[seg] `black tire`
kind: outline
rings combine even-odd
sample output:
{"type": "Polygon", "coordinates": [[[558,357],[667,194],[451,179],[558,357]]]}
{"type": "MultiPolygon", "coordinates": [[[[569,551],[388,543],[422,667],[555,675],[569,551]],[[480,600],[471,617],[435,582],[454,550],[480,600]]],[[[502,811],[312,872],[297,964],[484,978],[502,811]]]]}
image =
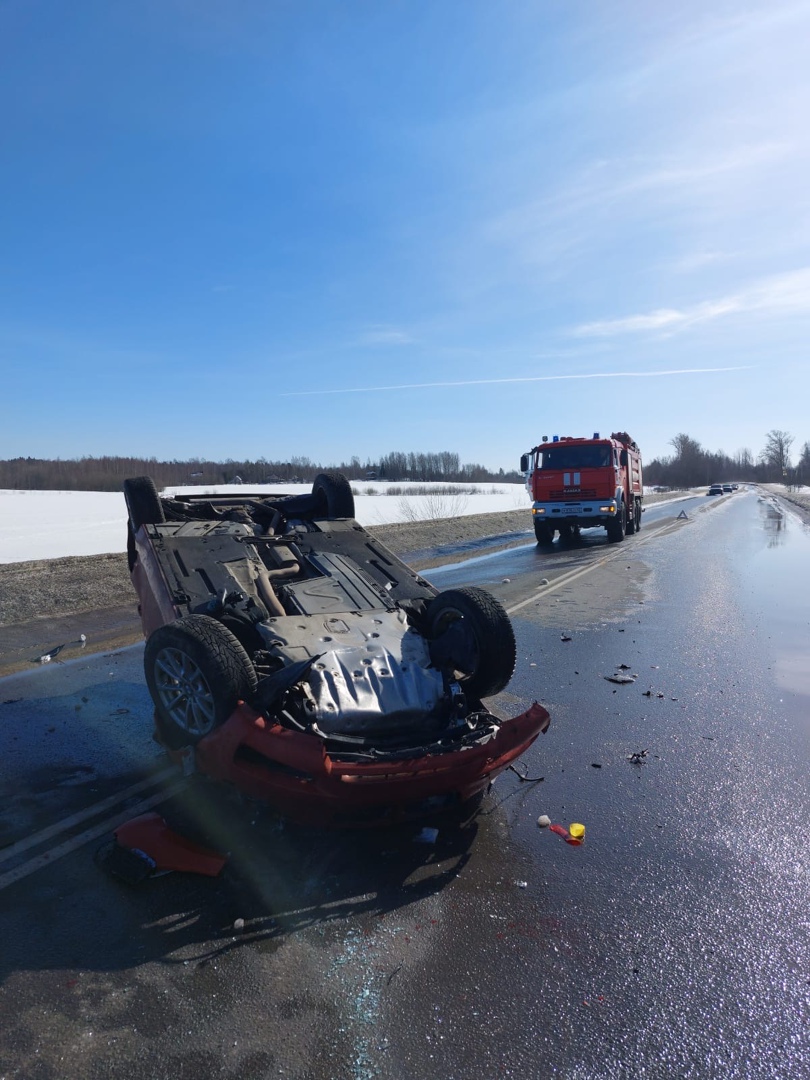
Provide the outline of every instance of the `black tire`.
{"type": "Polygon", "coordinates": [[[633,535],[636,531],[636,504],[634,498],[631,503],[630,509],[627,514],[626,525],[626,535],[633,535]]]}
{"type": "Polygon", "coordinates": [[[159,523],[165,520],[164,512],[154,483],[149,476],[124,480],[123,489],[128,512],[127,533],[127,550],[129,570],[133,570],[137,556],[135,533],[141,525],[159,523]]]}
{"type": "Polygon", "coordinates": [[[623,499],[619,505],[619,509],[615,518],[607,523],[607,532],[609,541],[613,543],[623,541],[625,537],[626,527],[626,511],[623,499]]]}
{"type": "Polygon", "coordinates": [[[635,532],[640,531],[642,518],[642,504],[640,499],[636,499],[635,502],[634,516],[635,520],[635,532]]]}
{"type": "Polygon", "coordinates": [[[354,497],[349,482],[343,474],[337,472],[319,473],[313,484],[313,494],[316,498],[318,514],[324,519],[341,518],[355,518],[355,512],[354,497]]]}
{"type": "Polygon", "coordinates": [[[547,522],[534,519],[534,530],[536,539],[538,544],[549,545],[553,544],[554,534],[554,530],[547,522]]]}
{"type": "Polygon", "coordinates": [[[165,522],[163,507],[153,480],[147,476],[124,480],[123,487],[129,517],[134,532],[142,525],[165,522]]]}
{"type": "Polygon", "coordinates": [[[209,616],[193,614],[158,628],[146,642],[144,658],[146,681],[155,706],[159,729],[167,745],[173,749],[194,744],[229,718],[239,700],[250,700],[256,692],[257,678],[255,669],[242,645],[228,628],[209,616]]]}
{"type": "Polygon", "coordinates": [[[431,601],[428,611],[428,636],[434,640],[446,632],[451,625],[461,621],[463,632],[455,637],[449,661],[456,671],[465,672],[459,680],[466,693],[475,698],[483,698],[499,693],[508,685],[514,671],[516,660],[516,643],[510,619],[500,602],[483,589],[472,586],[444,591],[431,601]]]}

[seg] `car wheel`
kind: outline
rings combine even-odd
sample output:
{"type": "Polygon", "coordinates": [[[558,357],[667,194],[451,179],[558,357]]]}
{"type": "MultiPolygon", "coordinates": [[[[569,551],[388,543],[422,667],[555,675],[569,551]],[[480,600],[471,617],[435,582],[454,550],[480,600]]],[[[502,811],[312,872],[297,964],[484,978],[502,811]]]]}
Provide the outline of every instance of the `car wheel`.
{"type": "Polygon", "coordinates": [[[464,690],[476,698],[491,696],[503,690],[511,679],[516,664],[516,644],[513,629],[508,615],[499,601],[485,590],[473,586],[443,591],[431,601],[428,611],[428,635],[438,646],[434,653],[441,661],[438,666],[448,666],[460,673],[459,680],[464,690]]]}
{"type": "Polygon", "coordinates": [[[313,484],[313,494],[316,498],[318,514],[327,519],[336,518],[355,518],[355,512],[354,497],[349,482],[343,474],[335,472],[318,474],[313,484]]]}
{"type": "Polygon", "coordinates": [[[141,525],[159,523],[165,520],[163,508],[154,483],[151,477],[146,476],[124,480],[123,489],[128,512],[127,535],[127,550],[129,570],[133,569],[137,555],[135,541],[135,533],[141,525]]]}
{"type": "Polygon", "coordinates": [[[256,672],[244,648],[232,633],[218,621],[205,615],[190,615],[158,628],[146,642],[144,658],[146,681],[155,706],[159,726],[165,742],[172,748],[193,745],[220,725],[231,715],[238,701],[252,699],[257,683],[256,672]]]}
{"type": "Polygon", "coordinates": [[[616,517],[607,523],[607,531],[609,542],[619,542],[624,540],[626,527],[626,511],[624,501],[620,502],[618,511],[616,517]]]}
{"type": "Polygon", "coordinates": [[[163,507],[154,483],[151,477],[146,476],[126,480],[122,483],[130,521],[135,532],[143,524],[163,523],[165,519],[163,507]]]}
{"type": "Polygon", "coordinates": [[[534,530],[536,539],[538,544],[549,545],[553,543],[554,533],[554,529],[545,522],[534,519],[534,530]]]}

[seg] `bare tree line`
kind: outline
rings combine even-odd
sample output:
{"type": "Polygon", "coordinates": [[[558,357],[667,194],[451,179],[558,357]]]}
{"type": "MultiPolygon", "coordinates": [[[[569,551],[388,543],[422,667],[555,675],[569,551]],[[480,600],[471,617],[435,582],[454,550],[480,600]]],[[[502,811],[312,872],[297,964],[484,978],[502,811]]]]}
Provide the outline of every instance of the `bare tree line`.
{"type": "MultiPolygon", "coordinates": [[[[19,458],[0,460],[0,488],[44,490],[120,490],[124,478],[150,474],[159,487],[232,483],[258,484],[300,482],[311,483],[320,471],[342,471],[351,481],[379,480],[460,483],[520,483],[523,477],[516,471],[492,470],[480,464],[462,463],[457,452],[400,452],[387,453],[374,462],[354,456],[348,461],[320,465],[306,457],[293,457],[287,461],[271,461],[266,459],[213,461],[200,459],[161,461],[155,458],[109,456],[60,459],[19,458]]],[[[774,428],[765,435],[765,446],[756,456],[746,447],[732,455],[709,451],[688,434],[679,433],[670,440],[674,454],[645,463],[645,483],[685,489],[719,481],[775,482],[789,485],[810,484],[810,442],[804,442],[795,465],[790,454],[795,441],[793,434],[774,428]]]]}
{"type": "Polygon", "coordinates": [[[520,473],[495,471],[478,464],[461,464],[458,453],[394,452],[385,455],[376,462],[363,462],[356,456],[346,461],[326,465],[314,462],[306,457],[294,457],[287,461],[269,461],[265,459],[212,461],[199,459],[163,461],[153,458],[107,456],[72,459],[42,459],[30,457],[0,460],[0,488],[43,490],[86,490],[101,491],[120,490],[125,478],[144,475],[151,476],[159,488],[183,485],[206,485],[230,483],[258,484],[299,482],[310,483],[322,471],[338,471],[355,481],[374,479],[401,481],[472,483],[477,482],[521,482],[520,473]]]}
{"type": "Polygon", "coordinates": [[[669,441],[675,453],[671,456],[653,460],[645,465],[645,480],[648,484],[680,488],[691,488],[715,482],[735,481],[773,483],[783,483],[788,486],[810,484],[810,442],[804,442],[796,464],[792,462],[791,451],[796,439],[791,433],[778,429],[773,429],[765,435],[765,446],[755,457],[750,449],[744,448],[729,456],[723,451],[712,452],[705,450],[698,441],[682,432],[669,441]]]}

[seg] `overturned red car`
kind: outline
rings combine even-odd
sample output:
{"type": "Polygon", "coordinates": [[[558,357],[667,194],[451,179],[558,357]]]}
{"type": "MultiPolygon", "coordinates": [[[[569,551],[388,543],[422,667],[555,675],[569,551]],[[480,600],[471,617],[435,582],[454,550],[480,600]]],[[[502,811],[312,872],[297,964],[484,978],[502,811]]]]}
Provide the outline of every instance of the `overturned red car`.
{"type": "Polygon", "coordinates": [[[146,639],[144,675],[154,703],[157,738],[172,751],[188,748],[197,770],[264,801],[295,820],[312,824],[371,825],[409,819],[465,805],[475,798],[549,726],[549,714],[537,703],[519,716],[503,719],[483,702],[507,686],[516,664],[515,637],[507,614],[495,597],[474,586],[439,592],[357,524],[351,487],[340,473],[322,473],[305,494],[184,494],[161,498],[149,476],[124,481],[128,511],[128,559],[146,639]]]}

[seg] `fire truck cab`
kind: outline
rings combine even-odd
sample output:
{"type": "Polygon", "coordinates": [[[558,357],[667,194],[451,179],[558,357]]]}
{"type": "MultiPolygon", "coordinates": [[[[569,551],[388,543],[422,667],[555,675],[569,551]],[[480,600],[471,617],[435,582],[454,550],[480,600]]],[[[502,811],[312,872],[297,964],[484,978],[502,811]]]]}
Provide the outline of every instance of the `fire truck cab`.
{"type": "Polygon", "coordinates": [[[521,467],[532,501],[534,529],[538,543],[551,544],[557,531],[562,539],[571,539],[584,527],[604,526],[611,542],[620,541],[640,528],[643,500],[641,455],[638,446],[625,431],[603,438],[597,433],[591,438],[544,436],[540,444],[521,456],[521,467]]]}

